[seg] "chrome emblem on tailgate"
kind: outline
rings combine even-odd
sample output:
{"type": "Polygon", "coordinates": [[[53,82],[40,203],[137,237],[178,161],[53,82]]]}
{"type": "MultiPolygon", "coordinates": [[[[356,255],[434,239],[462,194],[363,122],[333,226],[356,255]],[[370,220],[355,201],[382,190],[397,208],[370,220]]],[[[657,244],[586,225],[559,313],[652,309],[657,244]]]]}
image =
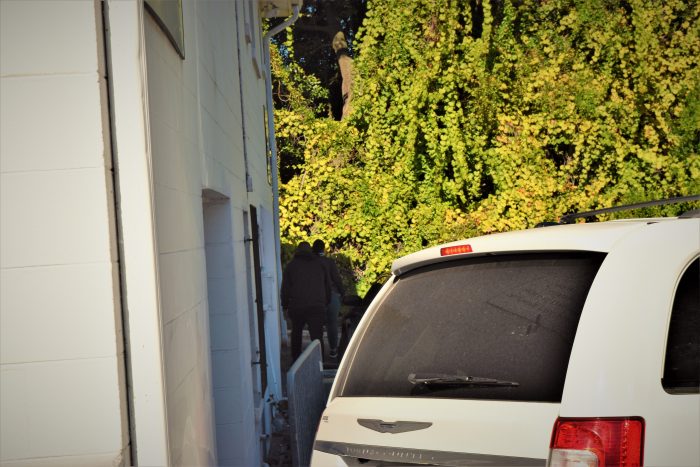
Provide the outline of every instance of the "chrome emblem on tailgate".
{"type": "Polygon", "coordinates": [[[366,428],[382,433],[389,433],[394,434],[415,431],[425,429],[431,426],[431,422],[398,421],[394,422],[387,422],[376,419],[357,419],[358,424],[366,428]]]}

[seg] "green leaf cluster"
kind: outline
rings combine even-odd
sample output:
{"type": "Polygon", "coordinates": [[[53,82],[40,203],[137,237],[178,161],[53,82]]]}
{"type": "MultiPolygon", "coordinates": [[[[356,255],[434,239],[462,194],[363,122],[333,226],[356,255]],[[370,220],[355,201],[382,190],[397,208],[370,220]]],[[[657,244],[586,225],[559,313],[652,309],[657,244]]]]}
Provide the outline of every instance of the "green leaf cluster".
{"type": "Polygon", "coordinates": [[[697,1],[550,0],[545,2],[430,0],[369,0],[367,16],[358,35],[353,113],[341,123],[322,116],[314,78],[277,56],[272,72],[293,97],[278,103],[275,113],[282,181],[280,199],[282,237],[286,244],[322,237],[345,260],[361,291],[386,275],[394,258],[430,245],[477,234],[530,227],[570,212],[700,192],[700,7],[697,1]]]}

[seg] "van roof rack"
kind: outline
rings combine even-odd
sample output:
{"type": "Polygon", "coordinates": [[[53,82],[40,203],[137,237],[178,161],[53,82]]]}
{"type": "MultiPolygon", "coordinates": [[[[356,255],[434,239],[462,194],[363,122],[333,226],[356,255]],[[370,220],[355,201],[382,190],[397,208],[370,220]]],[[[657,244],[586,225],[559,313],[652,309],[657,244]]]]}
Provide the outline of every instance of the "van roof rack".
{"type": "MultiPolygon", "coordinates": [[[[687,202],[700,201],[700,195],[690,195],[692,196],[679,197],[633,204],[613,207],[578,213],[566,214],[560,218],[559,224],[569,224],[578,218],[586,218],[598,215],[631,210],[655,206],[683,203],[687,202]]],[[[691,217],[696,217],[700,214],[700,210],[692,210],[681,215],[682,218],[691,217]]],[[[551,225],[554,223],[543,223],[542,224],[551,225]]]]}

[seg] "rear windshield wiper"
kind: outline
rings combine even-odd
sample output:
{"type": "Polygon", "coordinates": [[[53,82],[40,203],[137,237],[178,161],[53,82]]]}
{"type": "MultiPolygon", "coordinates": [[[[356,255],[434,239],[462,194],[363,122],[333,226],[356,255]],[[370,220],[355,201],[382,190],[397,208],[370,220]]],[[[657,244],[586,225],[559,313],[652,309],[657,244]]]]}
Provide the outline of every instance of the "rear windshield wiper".
{"type": "Polygon", "coordinates": [[[432,386],[485,387],[515,387],[519,386],[519,382],[501,380],[490,378],[471,376],[427,373],[419,374],[413,373],[408,376],[408,381],[412,384],[417,385],[432,386]]]}

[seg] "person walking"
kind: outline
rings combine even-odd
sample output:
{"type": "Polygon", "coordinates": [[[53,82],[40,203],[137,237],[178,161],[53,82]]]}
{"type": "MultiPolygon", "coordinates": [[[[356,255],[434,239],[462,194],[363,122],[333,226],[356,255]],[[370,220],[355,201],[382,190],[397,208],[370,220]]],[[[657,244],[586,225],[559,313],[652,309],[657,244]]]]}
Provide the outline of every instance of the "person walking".
{"type": "Polygon", "coordinates": [[[319,259],[313,252],[308,242],[301,242],[296,249],[294,257],[284,268],[281,291],[281,301],[284,312],[290,319],[292,323],[291,341],[292,359],[296,360],[301,353],[303,327],[308,325],[310,336],[312,341],[316,339],[320,340],[323,355],[323,327],[325,319],[325,311],[331,295],[330,281],[324,267],[319,259]]]}
{"type": "Polygon", "coordinates": [[[318,256],[326,270],[327,275],[330,280],[331,290],[330,301],[326,309],[326,324],[329,347],[329,357],[334,358],[338,358],[338,317],[344,291],[343,283],[336,264],[334,260],[325,256],[325,243],[320,239],[313,242],[313,252],[318,256]]]}

